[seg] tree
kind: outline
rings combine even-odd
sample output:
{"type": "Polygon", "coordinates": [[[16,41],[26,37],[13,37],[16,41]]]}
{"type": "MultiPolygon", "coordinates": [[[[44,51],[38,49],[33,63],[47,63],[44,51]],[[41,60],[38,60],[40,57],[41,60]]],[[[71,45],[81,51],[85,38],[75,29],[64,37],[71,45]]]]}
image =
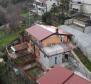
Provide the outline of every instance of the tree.
{"type": "Polygon", "coordinates": [[[46,14],[45,12],[43,16],[42,14],[42,21],[48,25],[51,25],[52,24],[51,13],[50,12],[46,12],[46,14]]]}
{"type": "Polygon", "coordinates": [[[64,24],[65,20],[69,18],[68,16],[69,6],[70,0],[60,0],[60,4],[59,8],[61,9],[61,14],[59,14],[59,19],[61,19],[61,24],[64,24]]]}
{"type": "Polygon", "coordinates": [[[6,23],[6,13],[7,13],[5,9],[1,6],[0,7],[0,26],[6,23]]]}

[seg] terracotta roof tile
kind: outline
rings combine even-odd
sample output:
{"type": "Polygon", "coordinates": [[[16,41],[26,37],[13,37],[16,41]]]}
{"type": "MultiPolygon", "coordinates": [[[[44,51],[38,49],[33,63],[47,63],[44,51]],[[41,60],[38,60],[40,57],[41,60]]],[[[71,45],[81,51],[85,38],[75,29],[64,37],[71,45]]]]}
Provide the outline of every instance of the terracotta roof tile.
{"type": "Polygon", "coordinates": [[[53,35],[53,33],[41,27],[41,26],[37,24],[25,30],[29,33],[28,34],[33,36],[38,40],[40,41],[41,40],[47,37],[48,35],[49,37],[52,33],[53,35]]]}
{"type": "Polygon", "coordinates": [[[65,68],[58,66],[56,67],[55,67],[50,70],[46,73],[45,74],[45,75],[41,77],[36,81],[40,84],[91,84],[91,82],[88,81],[76,75],[71,71],[65,68]]]}
{"type": "Polygon", "coordinates": [[[64,68],[56,67],[54,68],[48,71],[50,72],[47,73],[39,79],[38,78],[38,83],[41,84],[62,84],[67,78],[73,74],[73,72],[66,69],[64,68]]]}

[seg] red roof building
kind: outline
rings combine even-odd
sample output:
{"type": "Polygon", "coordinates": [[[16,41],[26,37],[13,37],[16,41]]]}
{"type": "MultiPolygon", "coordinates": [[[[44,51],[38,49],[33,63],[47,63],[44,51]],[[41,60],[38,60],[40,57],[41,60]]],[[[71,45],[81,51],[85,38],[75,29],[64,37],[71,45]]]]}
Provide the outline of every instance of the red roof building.
{"type": "Polygon", "coordinates": [[[53,68],[46,73],[45,74],[45,75],[41,77],[37,80],[38,84],[91,84],[91,82],[88,81],[75,74],[71,71],[62,67],[58,66],[57,66],[53,68]]]}
{"type": "MultiPolygon", "coordinates": [[[[56,30],[57,28],[53,26],[46,26],[37,24],[33,26],[27,29],[26,28],[26,32],[30,35],[31,35],[37,39],[39,41],[40,41],[51,35],[56,33],[56,30]]],[[[65,32],[61,29],[58,29],[58,34],[65,35],[72,35],[69,33],[65,32]]]]}
{"type": "Polygon", "coordinates": [[[41,26],[37,24],[25,30],[27,31],[29,35],[31,35],[37,39],[39,41],[47,37],[48,35],[49,37],[52,33],[53,35],[53,33],[41,27],[41,26]]]}
{"type": "Polygon", "coordinates": [[[71,52],[69,52],[73,49],[73,45],[72,47],[73,43],[70,47],[71,42],[70,41],[70,37],[72,36],[71,34],[66,32],[61,29],[58,29],[57,27],[45,25],[36,24],[32,26],[27,29],[26,28],[26,32],[28,36],[30,41],[29,42],[31,45],[36,46],[34,47],[36,48],[32,47],[32,51],[34,51],[34,53],[36,56],[37,61],[39,61],[42,65],[46,69],[50,67],[55,65],[56,64],[61,64],[63,62],[64,56],[63,54],[65,54],[63,53],[67,54],[69,57],[70,55],[71,52]]]}

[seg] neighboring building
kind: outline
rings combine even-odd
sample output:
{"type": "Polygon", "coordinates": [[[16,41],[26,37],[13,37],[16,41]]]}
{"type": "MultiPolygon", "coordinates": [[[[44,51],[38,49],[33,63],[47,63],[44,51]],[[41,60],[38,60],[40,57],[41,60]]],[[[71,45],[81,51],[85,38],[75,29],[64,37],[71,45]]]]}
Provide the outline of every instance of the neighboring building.
{"type": "Polygon", "coordinates": [[[83,12],[87,14],[91,14],[91,9],[90,11],[91,5],[91,0],[71,0],[71,5],[72,9],[76,9],[77,10],[83,12]]]}
{"type": "Polygon", "coordinates": [[[71,17],[71,19],[67,19],[65,22],[65,24],[74,24],[83,28],[83,33],[85,29],[85,27],[91,26],[91,9],[90,11],[91,5],[91,0],[71,0],[70,5],[69,3],[70,8],[69,6],[70,10],[69,10],[71,14],[72,19],[71,17]]]}
{"type": "Polygon", "coordinates": [[[40,62],[42,64],[43,68],[47,69],[57,64],[62,64],[63,62],[63,60],[68,59],[71,53],[69,52],[75,47],[71,44],[70,37],[73,36],[69,33],[63,31],[63,30],[55,28],[57,27],[52,26],[48,26],[36,24],[36,25],[33,26],[27,29],[26,30],[27,33],[30,38],[30,41],[29,41],[32,46],[32,50],[33,48],[32,53],[33,51],[36,56],[36,60],[40,62]]]}
{"type": "Polygon", "coordinates": [[[58,5],[58,1],[56,0],[34,0],[33,7],[34,5],[34,9],[31,11],[37,13],[38,15],[42,15],[46,12],[50,11],[53,5],[58,5]]]}
{"type": "Polygon", "coordinates": [[[37,80],[37,83],[40,84],[91,84],[91,82],[85,79],[84,79],[81,77],[77,75],[73,72],[69,70],[59,66],[55,66],[57,67],[52,68],[41,77],[37,80]]]}

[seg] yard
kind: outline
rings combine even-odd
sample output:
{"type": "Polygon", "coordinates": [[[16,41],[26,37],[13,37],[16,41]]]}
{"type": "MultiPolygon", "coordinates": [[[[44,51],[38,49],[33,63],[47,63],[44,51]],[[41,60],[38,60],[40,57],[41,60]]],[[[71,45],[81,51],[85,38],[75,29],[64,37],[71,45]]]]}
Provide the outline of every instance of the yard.
{"type": "Polygon", "coordinates": [[[32,63],[34,64],[31,64],[31,68],[25,71],[29,77],[30,76],[33,80],[36,80],[43,72],[42,68],[41,68],[40,64],[36,63],[32,63]]]}
{"type": "Polygon", "coordinates": [[[74,49],[74,51],[77,55],[81,61],[87,68],[90,72],[91,70],[91,62],[86,58],[88,57],[84,56],[84,54],[79,50],[81,49],[74,49]]]}
{"type": "Polygon", "coordinates": [[[4,47],[5,46],[19,36],[18,35],[17,33],[12,33],[14,34],[7,35],[1,40],[0,41],[0,47],[4,47]]]}
{"type": "Polygon", "coordinates": [[[22,26],[14,32],[8,33],[3,32],[5,31],[0,31],[0,38],[1,36],[0,41],[0,47],[4,47],[8,44],[14,40],[19,36],[20,32],[24,31],[25,27],[26,26],[22,26]]]}

